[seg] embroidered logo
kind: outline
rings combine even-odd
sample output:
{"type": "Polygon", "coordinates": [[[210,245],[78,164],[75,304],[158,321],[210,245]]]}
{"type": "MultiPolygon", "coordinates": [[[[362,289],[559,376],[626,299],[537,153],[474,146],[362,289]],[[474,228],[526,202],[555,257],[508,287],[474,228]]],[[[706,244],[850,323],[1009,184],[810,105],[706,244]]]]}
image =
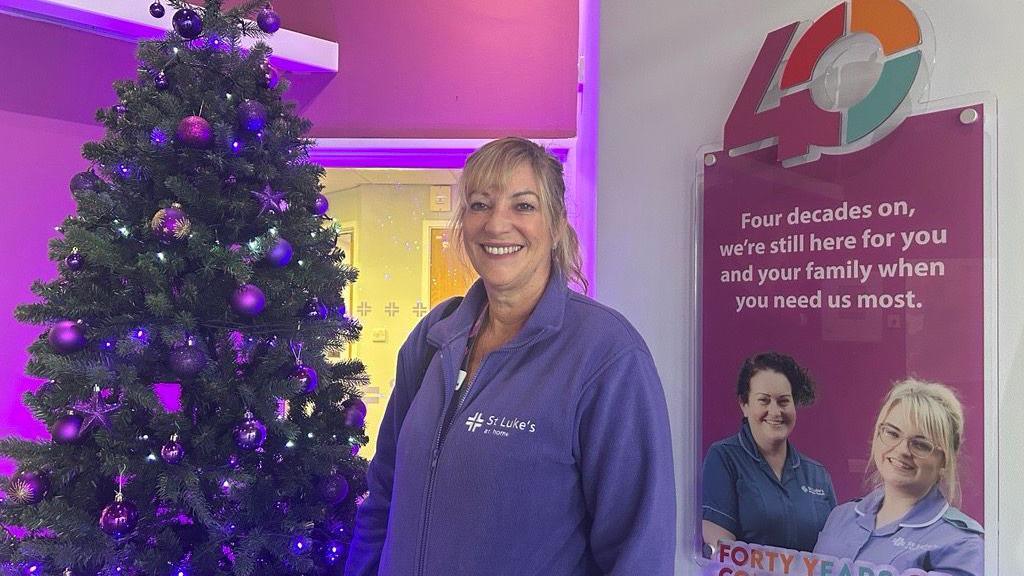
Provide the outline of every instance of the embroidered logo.
{"type": "Polygon", "coordinates": [[[826,496],[825,490],[821,488],[816,488],[803,485],[801,488],[803,492],[813,495],[818,496],[826,496]]]}
{"type": "Polygon", "coordinates": [[[469,432],[475,432],[478,428],[482,426],[484,422],[481,412],[477,412],[472,416],[467,419],[466,424],[469,432]]]}
{"type": "Polygon", "coordinates": [[[890,539],[893,546],[913,551],[926,551],[935,550],[938,546],[934,544],[923,544],[918,542],[907,540],[901,536],[896,536],[890,539]]]}
{"type": "Polygon", "coordinates": [[[537,424],[530,419],[502,416],[491,414],[486,416],[481,412],[477,412],[465,421],[465,425],[470,433],[476,432],[479,428],[483,427],[483,434],[500,437],[509,437],[514,434],[521,433],[532,434],[536,432],[537,424]]]}

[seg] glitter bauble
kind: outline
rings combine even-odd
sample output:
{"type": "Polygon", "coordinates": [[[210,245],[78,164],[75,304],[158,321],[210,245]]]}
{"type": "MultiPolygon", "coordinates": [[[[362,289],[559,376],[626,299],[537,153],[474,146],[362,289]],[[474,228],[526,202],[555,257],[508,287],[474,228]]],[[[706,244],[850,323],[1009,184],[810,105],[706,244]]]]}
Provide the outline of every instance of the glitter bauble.
{"type": "Polygon", "coordinates": [[[250,415],[247,415],[246,419],[244,420],[234,428],[233,435],[234,440],[237,447],[244,450],[254,450],[262,446],[266,438],[266,428],[264,424],[250,415]]]}
{"type": "Polygon", "coordinates": [[[252,317],[258,316],[263,310],[267,301],[261,289],[256,286],[251,284],[244,284],[236,289],[233,293],[231,299],[231,308],[238,314],[243,316],[252,317]]]}
{"type": "Polygon", "coordinates": [[[162,459],[169,464],[175,465],[180,463],[183,459],[185,455],[185,449],[183,445],[175,439],[171,439],[161,447],[160,454],[162,459]]]}
{"type": "Polygon", "coordinates": [[[329,311],[326,305],[317,297],[312,297],[305,302],[302,315],[307,318],[317,320],[326,320],[329,316],[329,311]]]}
{"type": "Polygon", "coordinates": [[[159,210],[153,217],[150,223],[151,230],[156,238],[163,243],[168,243],[186,238],[191,231],[191,224],[188,216],[179,204],[173,204],[172,206],[159,210]]]}
{"type": "Polygon", "coordinates": [[[257,24],[262,31],[269,34],[276,32],[280,27],[281,23],[279,15],[273,10],[268,7],[266,7],[261,10],[257,16],[257,24]]]}
{"type": "Polygon", "coordinates": [[[175,31],[184,38],[189,39],[193,39],[197,37],[202,33],[203,27],[202,21],[199,15],[195,10],[185,8],[177,11],[172,18],[172,24],[175,31]]]}
{"type": "Polygon", "coordinates": [[[193,115],[183,118],[179,123],[176,130],[177,140],[188,147],[199,149],[203,149],[207,148],[211,145],[213,138],[212,128],[208,121],[200,116],[193,115]]]}
{"type": "Polygon", "coordinates": [[[239,105],[237,112],[238,123],[241,128],[250,132],[257,132],[263,129],[266,123],[266,109],[260,102],[253,100],[246,100],[239,105]]]}
{"type": "Polygon", "coordinates": [[[84,263],[84,259],[81,253],[73,252],[67,256],[64,261],[67,268],[72,271],[79,271],[83,267],[84,263]]]}
{"type": "Polygon", "coordinates": [[[335,505],[340,503],[345,499],[349,492],[349,483],[346,477],[339,473],[332,473],[322,478],[319,483],[319,491],[322,497],[330,504],[335,505]]]}
{"type": "Polygon", "coordinates": [[[15,503],[26,505],[35,505],[44,499],[48,493],[50,488],[49,480],[45,474],[41,472],[27,471],[20,471],[13,476],[9,481],[6,491],[9,499],[15,503]]]}
{"type": "Polygon", "coordinates": [[[80,350],[86,346],[87,342],[83,325],[81,323],[69,320],[65,320],[57,323],[49,330],[48,341],[52,348],[59,354],[69,354],[80,350]]]}
{"type": "Polygon", "coordinates": [[[275,267],[284,267],[292,260],[293,250],[291,244],[286,240],[282,238],[278,238],[266,255],[266,260],[275,267]]]}
{"type": "Polygon", "coordinates": [[[302,392],[306,394],[312,393],[317,389],[319,382],[319,376],[315,369],[303,364],[298,364],[290,375],[290,379],[294,380],[302,385],[302,392]]]}
{"type": "Polygon", "coordinates": [[[105,507],[102,512],[99,520],[99,524],[102,530],[114,538],[119,539],[131,532],[136,527],[138,520],[138,512],[134,504],[126,500],[122,500],[113,502],[105,507]]]}
{"type": "Polygon", "coordinates": [[[183,378],[191,378],[196,376],[204,369],[207,364],[208,358],[205,352],[197,346],[190,346],[184,345],[173,348],[170,353],[168,360],[171,371],[177,376],[183,378]]]}

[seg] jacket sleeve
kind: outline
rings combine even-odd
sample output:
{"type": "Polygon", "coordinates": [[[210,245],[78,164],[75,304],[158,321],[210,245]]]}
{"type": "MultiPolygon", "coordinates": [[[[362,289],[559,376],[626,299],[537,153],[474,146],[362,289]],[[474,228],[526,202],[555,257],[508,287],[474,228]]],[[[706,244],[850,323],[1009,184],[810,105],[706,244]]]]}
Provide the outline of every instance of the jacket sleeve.
{"type": "Polygon", "coordinates": [[[425,345],[425,330],[421,324],[409,337],[399,353],[396,374],[396,381],[378,432],[376,450],[367,472],[368,496],[359,507],[357,511],[353,536],[344,572],[344,576],[376,576],[387,531],[392,493],[396,450],[399,433],[406,414],[419,387],[419,382],[413,382],[419,375],[419,366],[425,345]]]}
{"type": "Polygon", "coordinates": [[[664,393],[652,358],[644,346],[632,345],[619,353],[603,366],[582,392],[576,415],[579,466],[584,496],[591,523],[589,548],[602,574],[610,576],[671,576],[673,572],[675,543],[675,492],[670,428],[664,393]]]}

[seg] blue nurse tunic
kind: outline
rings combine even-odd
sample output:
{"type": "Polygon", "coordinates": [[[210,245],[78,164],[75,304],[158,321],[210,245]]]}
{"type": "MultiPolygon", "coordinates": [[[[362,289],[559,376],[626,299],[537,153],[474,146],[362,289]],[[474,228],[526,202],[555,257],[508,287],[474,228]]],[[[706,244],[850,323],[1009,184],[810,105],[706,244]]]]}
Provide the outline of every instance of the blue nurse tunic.
{"type": "Polygon", "coordinates": [[[868,562],[878,565],[890,565],[902,571],[913,568],[929,571],[936,571],[956,576],[984,576],[984,530],[978,523],[949,504],[936,486],[902,518],[883,527],[875,527],[877,513],[881,506],[884,494],[880,487],[863,498],[838,506],[829,517],[813,552],[851,560],[868,562]]]}
{"type": "Polygon", "coordinates": [[[714,523],[731,532],[740,541],[804,551],[813,551],[818,534],[836,503],[831,477],[823,465],[801,454],[789,443],[781,480],[777,478],[771,467],[761,455],[754,441],[748,422],[744,417],[740,432],[736,435],[717,442],[710,447],[703,468],[703,519],[714,523]]]}

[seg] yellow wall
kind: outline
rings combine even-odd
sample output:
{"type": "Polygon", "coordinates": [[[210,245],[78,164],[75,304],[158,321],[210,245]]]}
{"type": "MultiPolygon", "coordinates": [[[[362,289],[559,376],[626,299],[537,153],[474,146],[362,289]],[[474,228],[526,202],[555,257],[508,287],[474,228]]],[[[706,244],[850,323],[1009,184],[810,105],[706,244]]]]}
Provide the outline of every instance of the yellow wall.
{"type": "Polygon", "coordinates": [[[451,216],[451,212],[430,211],[431,184],[453,179],[453,175],[447,171],[422,178],[426,183],[414,183],[416,175],[394,171],[391,178],[381,172],[329,170],[324,191],[330,202],[329,214],[344,228],[353,228],[353,254],[346,254],[348,262],[359,270],[359,279],[352,287],[352,299],[346,302],[349,315],[359,320],[364,328],[360,340],[352,345],[351,355],[366,364],[369,382],[363,393],[368,409],[366,424],[369,443],[359,454],[370,459],[375,451],[377,431],[394,383],[397,352],[409,333],[429,308],[429,267],[426,225],[445,225],[451,216]],[[360,174],[365,181],[367,173],[376,182],[392,180],[399,183],[353,183],[360,174]]]}

